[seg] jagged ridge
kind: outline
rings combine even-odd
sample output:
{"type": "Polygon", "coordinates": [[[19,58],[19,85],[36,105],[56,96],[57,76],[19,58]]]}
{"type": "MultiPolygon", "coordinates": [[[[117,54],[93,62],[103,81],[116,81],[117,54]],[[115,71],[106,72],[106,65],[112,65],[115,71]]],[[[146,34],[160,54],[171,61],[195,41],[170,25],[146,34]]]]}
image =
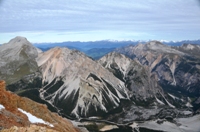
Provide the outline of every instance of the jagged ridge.
{"type": "MultiPolygon", "coordinates": [[[[197,58],[191,53],[189,54],[183,50],[179,50],[182,48],[176,48],[165,45],[157,41],[153,41],[145,44],[139,44],[135,46],[132,45],[118,49],[115,51],[124,54],[129,57],[141,63],[146,69],[150,71],[149,75],[150,75],[152,79],[155,79],[164,90],[166,92],[168,92],[184,100],[183,102],[188,102],[187,96],[188,97],[195,98],[199,96],[200,94],[200,87],[199,89],[200,81],[200,70],[199,63],[200,65],[200,60],[197,58]]],[[[189,50],[193,49],[191,45],[189,50]]],[[[176,105],[180,105],[180,103],[176,103],[176,105]]],[[[183,45],[182,47],[188,47],[183,45]]]]}
{"type": "MultiPolygon", "coordinates": [[[[103,57],[99,60],[97,61],[103,66],[113,73],[114,75],[120,79],[125,83],[126,87],[129,91],[129,96],[137,103],[141,104],[149,101],[150,98],[151,102],[152,104],[153,102],[153,100],[151,99],[155,99],[154,97],[158,96],[158,97],[162,96],[159,94],[164,92],[162,90],[159,86],[155,80],[151,79],[149,75],[147,70],[143,68],[143,66],[137,62],[119,53],[115,52],[112,52],[103,57]]],[[[146,103],[143,105],[147,105],[146,103]]]]}
{"type": "Polygon", "coordinates": [[[80,116],[85,117],[104,114],[110,111],[119,106],[120,99],[127,99],[129,98],[125,89],[124,83],[118,79],[105,69],[99,64],[95,62],[82,53],[78,51],[72,50],[65,48],[54,48],[50,50],[41,54],[37,59],[38,64],[43,75],[43,81],[44,87],[40,90],[40,94],[43,99],[49,102],[53,105],[61,109],[66,113],[73,116],[78,117],[80,116]]]}

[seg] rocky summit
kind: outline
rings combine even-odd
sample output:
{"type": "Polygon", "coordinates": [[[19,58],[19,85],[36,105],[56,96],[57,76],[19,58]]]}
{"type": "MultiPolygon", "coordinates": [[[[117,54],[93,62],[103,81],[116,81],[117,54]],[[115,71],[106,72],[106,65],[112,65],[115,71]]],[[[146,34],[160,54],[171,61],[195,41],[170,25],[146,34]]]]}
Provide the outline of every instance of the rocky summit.
{"type": "Polygon", "coordinates": [[[17,81],[22,77],[25,75],[30,74],[36,71],[37,71],[37,63],[35,59],[36,59],[40,50],[34,47],[26,38],[17,36],[19,37],[17,37],[11,40],[7,43],[0,46],[0,78],[6,81],[8,83],[6,84],[11,84],[17,81]]]}
{"type": "Polygon", "coordinates": [[[66,48],[54,48],[50,50],[39,55],[37,62],[39,67],[42,74],[43,81],[43,86],[40,90],[40,97],[50,103],[54,106],[62,109],[66,113],[73,116],[77,117],[82,116],[80,117],[97,116],[106,113],[114,109],[119,106],[120,99],[129,99],[123,82],[115,77],[115,76],[99,64],[94,61],[82,53],[78,51],[74,50],[70,50],[66,48]]]}

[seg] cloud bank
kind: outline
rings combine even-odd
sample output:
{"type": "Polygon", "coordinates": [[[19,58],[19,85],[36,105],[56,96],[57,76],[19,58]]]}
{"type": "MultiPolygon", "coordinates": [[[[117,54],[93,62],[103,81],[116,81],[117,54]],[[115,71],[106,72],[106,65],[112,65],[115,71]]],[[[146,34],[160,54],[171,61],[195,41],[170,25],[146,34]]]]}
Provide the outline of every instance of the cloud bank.
{"type": "Polygon", "coordinates": [[[115,39],[165,39],[169,40],[192,39],[198,39],[200,32],[200,8],[198,0],[176,0],[172,1],[166,0],[147,0],[143,1],[139,0],[127,0],[123,1],[119,0],[78,0],[59,0],[55,1],[43,0],[0,0],[0,36],[5,36],[0,38],[0,43],[5,41],[6,37],[16,36],[21,34],[30,37],[32,41],[36,41],[36,37],[41,35],[45,37],[39,39],[42,41],[48,41],[49,36],[54,36],[55,41],[80,40],[88,41],[86,40],[115,39]]]}

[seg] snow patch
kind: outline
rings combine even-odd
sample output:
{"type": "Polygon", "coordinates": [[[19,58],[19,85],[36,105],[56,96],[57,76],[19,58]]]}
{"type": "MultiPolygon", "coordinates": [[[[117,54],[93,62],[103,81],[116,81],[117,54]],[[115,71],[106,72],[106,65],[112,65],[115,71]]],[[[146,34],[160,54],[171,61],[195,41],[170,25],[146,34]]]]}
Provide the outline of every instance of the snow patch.
{"type": "Polygon", "coordinates": [[[176,67],[176,61],[172,62],[171,66],[169,63],[168,65],[171,71],[173,78],[173,82],[170,84],[176,86],[175,74],[174,76],[176,67]]]}
{"type": "Polygon", "coordinates": [[[188,107],[193,107],[190,102],[187,102],[186,105],[188,107]]]}
{"type": "Polygon", "coordinates": [[[110,130],[118,129],[118,126],[114,125],[107,125],[100,129],[101,132],[112,131],[110,130]]]}
{"type": "Polygon", "coordinates": [[[176,98],[178,98],[173,95],[168,93],[169,96],[172,97],[175,101],[176,98]]]}
{"type": "Polygon", "coordinates": [[[175,106],[168,102],[168,100],[164,97],[162,93],[160,93],[164,99],[171,108],[175,108],[175,106]]]}
{"type": "Polygon", "coordinates": [[[158,125],[157,120],[153,121],[149,121],[139,124],[139,127],[146,128],[152,130],[160,131],[173,132],[181,132],[180,128],[178,127],[174,124],[170,122],[166,121],[161,124],[159,124],[158,125]]]}
{"type": "Polygon", "coordinates": [[[55,127],[53,125],[48,122],[46,122],[43,120],[39,118],[38,118],[30,113],[27,112],[19,108],[18,109],[18,110],[26,115],[27,115],[28,118],[31,123],[40,123],[48,125],[51,127],[55,127]]]}
{"type": "Polygon", "coordinates": [[[175,108],[175,106],[168,102],[169,101],[164,98],[167,103],[170,107],[175,108]]]}
{"type": "Polygon", "coordinates": [[[4,106],[0,104],[0,110],[2,109],[6,109],[5,108],[4,106]]]}
{"type": "Polygon", "coordinates": [[[136,129],[138,128],[138,123],[134,122],[129,126],[136,129]]]}
{"type": "Polygon", "coordinates": [[[181,131],[188,132],[199,132],[200,130],[200,124],[199,126],[200,122],[199,124],[200,120],[200,115],[195,115],[195,116],[187,118],[179,118],[176,120],[178,124],[179,123],[182,125],[178,126],[183,130],[181,131]]]}
{"type": "Polygon", "coordinates": [[[194,114],[190,111],[183,111],[184,116],[185,115],[189,115],[194,114]]]}
{"type": "Polygon", "coordinates": [[[163,102],[156,97],[155,96],[156,101],[162,105],[165,105],[163,102]]]}

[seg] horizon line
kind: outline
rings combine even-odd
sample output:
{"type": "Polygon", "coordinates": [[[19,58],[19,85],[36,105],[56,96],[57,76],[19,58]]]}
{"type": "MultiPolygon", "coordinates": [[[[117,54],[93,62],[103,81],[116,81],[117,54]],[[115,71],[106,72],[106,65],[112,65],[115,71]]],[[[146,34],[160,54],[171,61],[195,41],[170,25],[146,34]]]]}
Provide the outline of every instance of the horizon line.
{"type": "Polygon", "coordinates": [[[128,41],[135,42],[147,42],[152,41],[167,42],[172,42],[177,43],[175,42],[190,41],[200,41],[200,39],[190,39],[176,40],[158,40],[154,39],[144,40],[117,40],[107,39],[104,39],[100,40],[93,40],[89,41],[91,40],[87,41],[80,41],[82,40],[70,41],[71,40],[67,41],[69,40],[64,41],[60,41],[60,42],[59,41],[51,42],[30,42],[34,44],[49,43],[58,43],[72,42],[83,42],[81,43],[88,42],[103,42],[101,41],[110,42],[130,42],[128,41]]]}

